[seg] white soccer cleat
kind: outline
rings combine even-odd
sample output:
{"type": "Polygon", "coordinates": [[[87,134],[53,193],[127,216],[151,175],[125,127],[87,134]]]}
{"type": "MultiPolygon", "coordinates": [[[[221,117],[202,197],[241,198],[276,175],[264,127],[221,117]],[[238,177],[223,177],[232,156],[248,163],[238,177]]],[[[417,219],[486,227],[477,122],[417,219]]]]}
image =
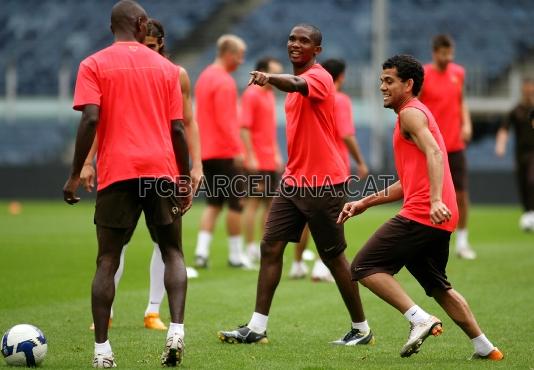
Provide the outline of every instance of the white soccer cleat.
{"type": "Polygon", "coordinates": [[[187,266],[186,268],[187,278],[190,279],[194,279],[199,277],[199,274],[197,270],[193,267],[187,266]]]}
{"type": "Polygon", "coordinates": [[[477,256],[475,251],[471,248],[469,244],[467,244],[463,245],[457,246],[456,250],[456,254],[459,258],[467,260],[472,260],[476,259],[477,256]]]}
{"type": "Polygon", "coordinates": [[[163,352],[161,356],[161,366],[174,367],[177,365],[180,365],[183,359],[184,350],[185,344],[184,346],[183,338],[176,334],[175,334],[167,339],[166,344],[163,352]]]}
{"type": "Polygon", "coordinates": [[[419,352],[421,346],[426,338],[431,335],[438,336],[442,334],[443,330],[441,321],[434,316],[430,316],[429,319],[417,324],[409,323],[411,324],[408,340],[402,348],[400,352],[400,357],[408,357],[415,353],[419,352]]]}
{"type": "Polygon", "coordinates": [[[113,368],[117,367],[117,365],[114,360],[114,355],[115,354],[112,353],[108,354],[96,354],[94,355],[93,364],[93,368],[113,368]]]}
{"type": "Polygon", "coordinates": [[[290,279],[301,279],[306,277],[309,271],[308,266],[303,261],[297,262],[298,261],[293,261],[289,275],[290,279]]]}
{"type": "Polygon", "coordinates": [[[335,282],[335,281],[330,271],[326,265],[321,261],[323,260],[318,259],[315,263],[312,270],[311,277],[312,281],[319,282],[335,282]]]}

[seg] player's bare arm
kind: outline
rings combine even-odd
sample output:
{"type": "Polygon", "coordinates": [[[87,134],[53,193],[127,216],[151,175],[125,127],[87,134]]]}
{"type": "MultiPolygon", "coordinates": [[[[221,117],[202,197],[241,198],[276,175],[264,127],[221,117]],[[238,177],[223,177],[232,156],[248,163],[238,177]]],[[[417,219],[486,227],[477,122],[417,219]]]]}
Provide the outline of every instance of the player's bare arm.
{"type": "Polygon", "coordinates": [[[193,195],[190,182],[191,178],[190,179],[189,158],[189,151],[187,143],[184,124],[183,124],[182,120],[171,120],[171,136],[174,152],[180,175],[180,189],[185,188],[186,195],[182,195],[182,215],[190,209],[192,204],[192,197],[193,195]]]}
{"type": "Polygon", "coordinates": [[[183,121],[185,129],[192,165],[190,173],[191,179],[191,183],[193,194],[195,193],[203,177],[203,170],[201,158],[200,142],[198,124],[194,118],[191,97],[191,83],[186,69],[180,67],[180,82],[183,100],[183,113],[184,117],[183,121]]]}
{"type": "Polygon", "coordinates": [[[399,180],[388,187],[377,193],[368,196],[360,200],[346,203],[338,216],[337,223],[345,223],[348,219],[364,212],[369,208],[382,204],[394,202],[403,199],[403,189],[399,180]]]}
{"type": "Polygon", "coordinates": [[[366,163],[360,149],[359,144],[355,135],[348,135],[343,138],[343,140],[349,152],[356,162],[358,166],[358,176],[362,179],[367,178],[369,171],[366,163]]]}
{"type": "Polygon", "coordinates": [[[86,159],[94,142],[96,134],[96,130],[99,120],[99,112],[100,110],[98,105],[89,104],[84,107],[77,133],[74,156],[70,175],[63,189],[64,200],[70,204],[75,204],[81,199],[76,196],[76,191],[80,184],[80,174],[86,159]]]}
{"type": "Polygon", "coordinates": [[[250,129],[246,127],[241,127],[240,132],[241,138],[248,158],[247,169],[251,171],[256,171],[258,168],[258,161],[254,151],[251,138],[250,129]]]}
{"type": "Polygon", "coordinates": [[[405,137],[413,141],[424,154],[427,160],[427,167],[430,186],[430,199],[431,203],[430,216],[431,222],[435,224],[440,224],[447,221],[451,218],[452,214],[448,208],[442,201],[443,177],[444,177],[443,154],[428,127],[428,122],[424,113],[417,109],[413,108],[408,108],[401,111],[399,116],[401,133],[405,137]]]}
{"type": "Polygon", "coordinates": [[[293,75],[289,74],[272,74],[264,72],[256,71],[250,72],[251,77],[249,81],[248,85],[255,84],[260,86],[264,86],[268,83],[280,90],[286,92],[298,92],[305,96],[309,95],[308,94],[308,87],[307,83],[305,79],[298,76],[293,75]]]}
{"type": "Polygon", "coordinates": [[[467,143],[471,141],[473,128],[472,127],[472,123],[468,105],[462,93],[461,113],[462,115],[462,128],[461,132],[463,141],[467,143]]]}
{"type": "Polygon", "coordinates": [[[508,129],[501,127],[498,131],[496,136],[495,153],[498,157],[502,157],[504,156],[506,152],[506,148],[509,135],[509,133],[508,129]]]}
{"type": "Polygon", "coordinates": [[[97,137],[95,137],[89,153],[86,159],[80,174],[81,185],[83,186],[86,191],[91,192],[94,187],[95,183],[96,174],[95,167],[93,163],[95,158],[98,146],[97,137]]]}

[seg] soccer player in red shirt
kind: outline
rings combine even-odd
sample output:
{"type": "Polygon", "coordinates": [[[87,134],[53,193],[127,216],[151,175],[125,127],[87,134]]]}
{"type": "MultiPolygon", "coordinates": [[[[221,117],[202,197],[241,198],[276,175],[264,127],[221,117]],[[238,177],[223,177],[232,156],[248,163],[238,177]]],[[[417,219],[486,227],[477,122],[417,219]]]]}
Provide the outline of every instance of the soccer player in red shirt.
{"type": "Polygon", "coordinates": [[[97,268],[92,287],[92,309],[95,326],[95,351],[93,361],[93,367],[116,367],[108,336],[108,322],[115,291],[114,280],[125,238],[143,211],[148,224],[154,229],[165,264],[165,285],[169,299],[171,322],[161,364],[174,366],[182,361],[184,332],[183,323],[187,281],[181,241],[181,217],[191,206],[189,155],[182,119],[179,72],[175,65],[142,44],[146,34],[148,18],[143,8],[132,0],[123,0],[114,5],[111,14],[111,28],[116,41],[112,45],[86,58],[80,63],[74,97],[73,108],[83,112],[78,130],[71,174],[64,187],[64,200],[71,205],[80,200],[75,193],[80,184],[80,173],[96,135],[98,139],[97,169],[99,173],[94,221],[96,225],[98,245],[97,268]]]}
{"type": "Polygon", "coordinates": [[[331,75],[320,65],[316,63],[316,57],[321,51],[322,34],[317,27],[307,24],[299,24],[291,30],[287,45],[288,56],[293,66],[294,74],[272,74],[253,70],[249,83],[263,86],[268,83],[282,91],[288,92],[285,105],[287,125],[286,131],[287,137],[288,160],[278,195],[274,199],[268,215],[261,244],[261,257],[255,311],[247,325],[231,331],[222,331],[218,333],[220,340],[229,343],[268,343],[266,331],[269,312],[274,294],[281,277],[284,251],[288,242],[298,242],[307,222],[319,254],[332,273],[352,320],[352,328],[346,335],[332,343],[344,345],[368,344],[373,342],[373,335],[364,316],[357,285],[352,283],[348,264],[344,252],[346,245],[343,227],[335,222],[346,198],[344,188],[347,177],[346,169],[335,142],[335,122],[334,118],[335,88],[331,75]]]}
{"type": "Polygon", "coordinates": [[[463,88],[465,77],[464,68],[457,64],[453,63],[454,57],[454,46],[453,41],[448,35],[437,35],[433,40],[433,51],[432,55],[433,63],[424,65],[425,79],[419,99],[428,107],[436,119],[445,143],[456,193],[459,215],[458,229],[456,231],[456,253],[460,258],[469,259],[476,259],[476,252],[469,246],[467,226],[469,201],[468,190],[467,169],[465,151],[466,143],[471,140],[472,128],[470,116],[464,97],[463,88]]]}
{"type": "MultiPolygon", "coordinates": [[[[272,200],[272,196],[277,186],[278,174],[282,169],[282,159],[276,136],[276,101],[272,86],[268,84],[264,86],[252,85],[247,87],[241,98],[241,111],[240,115],[241,135],[245,150],[245,169],[249,175],[248,182],[248,196],[245,201],[243,213],[243,231],[246,249],[248,256],[251,261],[259,260],[260,255],[259,247],[254,238],[257,221],[256,213],[263,204],[263,212],[260,224],[265,225],[266,216],[272,200]]],[[[256,70],[269,73],[281,73],[284,67],[274,58],[266,57],[257,61],[256,70]]]]}
{"type": "Polygon", "coordinates": [[[457,224],[458,214],[454,187],[448,163],[445,144],[437,124],[430,110],[416,98],[423,82],[424,74],[422,65],[411,56],[399,55],[387,60],[383,65],[380,89],[384,98],[384,107],[392,109],[398,114],[393,135],[393,148],[399,181],[378,193],[346,204],[337,221],[342,223],[376,205],[404,200],[399,214],[380,227],[357,254],[351,266],[353,280],[358,281],[402,313],[410,322],[411,327],[408,340],[400,352],[401,357],[407,357],[418,352],[422,343],[429,336],[442,334],[442,324],[440,320],[430,315],[414,303],[393,276],[405,266],[424,289],[427,295],[433,297],[442,307],[449,316],[471,339],[475,349],[474,358],[501,360],[504,356],[483,334],[465,299],[451,287],[445,271],[448,259],[450,236],[457,224]]]}
{"type": "MultiPolygon", "coordinates": [[[[149,228],[151,238],[154,244],[153,252],[150,265],[150,284],[148,304],[145,311],[144,322],[145,329],[168,330],[167,326],[160,319],[160,306],[165,294],[164,279],[164,272],[165,268],[153,228],[149,228]]],[[[183,104],[183,120],[192,163],[191,174],[192,188],[193,194],[196,190],[202,177],[202,165],[200,157],[200,144],[197,124],[193,116],[191,98],[190,80],[185,68],[177,66],[179,70],[180,88],[183,104]]],[[[144,44],[161,55],[166,57],[164,37],[165,33],[163,26],[160,22],[154,19],[150,19],[147,23],[147,33],[144,40],[144,44]]],[[[83,185],[87,191],[91,192],[94,186],[95,174],[93,163],[97,148],[96,139],[83,167],[80,177],[83,185]]],[[[135,229],[134,227],[128,235],[121,253],[119,267],[114,277],[115,290],[117,290],[124,268],[124,258],[127,246],[135,229]]],[[[187,267],[188,278],[198,273],[192,267],[187,267]]],[[[113,315],[113,308],[111,308],[110,325],[113,315]]],[[[94,331],[94,323],[89,328],[94,331]]]]}
{"type": "MultiPolygon", "coordinates": [[[[365,179],[368,174],[368,168],[360,149],[355,133],[351,99],[348,95],[341,91],[345,80],[345,72],[346,66],[345,62],[339,59],[329,59],[320,64],[332,75],[332,77],[336,88],[335,103],[336,141],[338,149],[341,154],[347,170],[347,175],[351,175],[350,155],[356,161],[358,168],[358,175],[361,179],[365,179]]],[[[295,258],[290,271],[290,277],[297,278],[305,277],[307,273],[307,266],[302,260],[302,256],[307,244],[309,236],[309,231],[307,227],[302,234],[301,241],[295,246],[295,258]]],[[[320,259],[317,259],[313,267],[311,275],[312,280],[333,282],[334,280],[328,269],[320,259]]]]}
{"type": "Polygon", "coordinates": [[[241,215],[242,207],[241,200],[237,193],[245,189],[231,189],[232,185],[241,186],[245,182],[233,181],[241,173],[243,165],[243,150],[240,138],[238,115],[238,93],[235,81],[231,75],[243,62],[246,45],[242,39],[234,35],[222,35],[217,42],[217,56],[214,62],[201,73],[195,85],[196,114],[199,127],[201,142],[201,155],[205,178],[204,184],[207,190],[207,205],[202,213],[195,254],[195,267],[207,268],[211,242],[216,221],[223,208],[224,204],[228,203],[228,209],[226,226],[229,239],[229,255],[228,262],[231,267],[252,268],[251,264],[244,252],[241,234],[241,215]]]}

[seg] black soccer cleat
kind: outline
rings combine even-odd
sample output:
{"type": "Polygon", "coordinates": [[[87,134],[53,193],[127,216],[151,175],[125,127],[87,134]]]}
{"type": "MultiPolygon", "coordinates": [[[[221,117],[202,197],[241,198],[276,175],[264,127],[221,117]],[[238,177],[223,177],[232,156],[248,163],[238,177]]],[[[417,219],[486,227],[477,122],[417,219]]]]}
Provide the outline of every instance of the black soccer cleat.
{"type": "Polygon", "coordinates": [[[240,325],[237,330],[227,331],[219,331],[217,334],[219,339],[224,343],[236,344],[239,343],[252,344],[256,343],[263,344],[267,344],[268,340],[266,332],[262,333],[257,333],[253,331],[245,325],[240,325]]]}
{"type": "Polygon", "coordinates": [[[367,344],[371,345],[375,343],[375,339],[371,330],[367,332],[363,332],[358,329],[352,328],[344,337],[330,343],[337,345],[353,346],[356,345],[367,345],[367,344]]]}

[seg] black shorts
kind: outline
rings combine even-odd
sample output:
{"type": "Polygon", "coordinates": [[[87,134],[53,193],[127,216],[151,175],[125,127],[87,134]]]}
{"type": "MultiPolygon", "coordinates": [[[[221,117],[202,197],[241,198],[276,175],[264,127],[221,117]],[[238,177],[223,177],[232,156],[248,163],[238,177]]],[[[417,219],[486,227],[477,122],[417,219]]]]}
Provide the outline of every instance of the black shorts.
{"type": "Polygon", "coordinates": [[[242,200],[245,195],[246,176],[242,175],[235,165],[233,159],[229,158],[227,159],[211,159],[202,161],[204,174],[204,184],[206,192],[206,200],[209,205],[221,207],[227,202],[229,209],[240,212],[242,209],[242,200]]]}
{"type": "Polygon", "coordinates": [[[247,197],[266,198],[272,198],[276,193],[279,186],[279,174],[275,171],[259,171],[255,172],[249,172],[247,175],[247,197]]]}
{"type": "Polygon", "coordinates": [[[142,178],[116,182],[97,192],[94,219],[95,224],[106,227],[115,228],[135,229],[142,210],[145,214],[146,222],[149,227],[167,225],[172,223],[181,216],[182,201],[174,182],[166,179],[156,179],[142,178]]]}
{"type": "Polygon", "coordinates": [[[347,199],[343,191],[344,185],[338,184],[329,189],[323,188],[315,188],[319,195],[309,193],[310,188],[299,188],[284,186],[274,198],[266,221],[263,239],[267,241],[276,241],[299,242],[304,228],[307,222],[321,259],[326,260],[336,257],[346,249],[346,243],[343,224],[335,223],[347,199]],[[302,189],[307,190],[302,194],[302,189]]]}
{"type": "Polygon", "coordinates": [[[454,186],[456,191],[467,191],[468,187],[467,166],[465,150],[459,150],[461,151],[449,152],[448,157],[449,165],[454,186]]]}
{"type": "Polygon", "coordinates": [[[449,248],[450,232],[418,223],[398,215],[384,224],[375,232],[356,256],[351,264],[352,279],[357,281],[376,273],[387,273],[394,276],[404,265],[424,289],[427,295],[431,296],[432,290],[436,288],[445,290],[452,289],[445,272],[449,254],[449,248]]]}

